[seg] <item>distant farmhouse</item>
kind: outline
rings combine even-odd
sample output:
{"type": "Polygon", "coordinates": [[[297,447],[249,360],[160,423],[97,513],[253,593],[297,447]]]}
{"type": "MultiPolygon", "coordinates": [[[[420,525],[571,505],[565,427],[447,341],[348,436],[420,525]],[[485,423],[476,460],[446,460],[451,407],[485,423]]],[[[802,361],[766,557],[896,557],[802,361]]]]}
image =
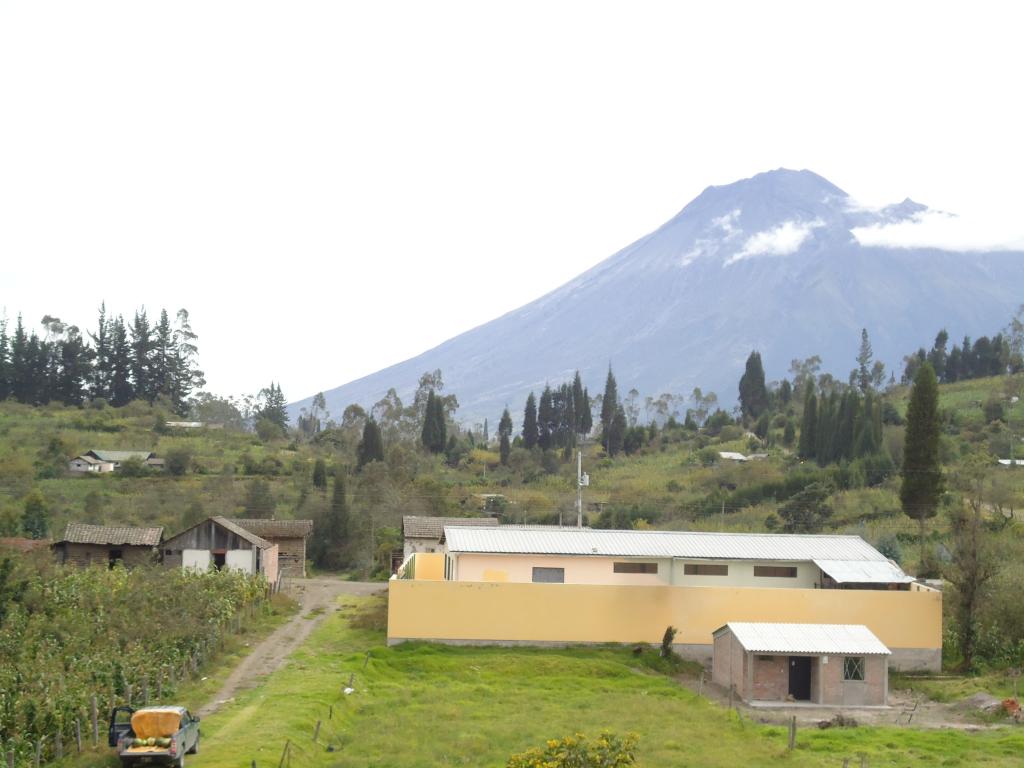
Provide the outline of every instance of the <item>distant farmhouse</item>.
{"type": "Polygon", "coordinates": [[[85,566],[96,565],[111,567],[120,562],[127,566],[139,565],[156,562],[163,535],[163,527],[103,526],[75,523],[68,523],[62,538],[51,545],[61,564],[85,566]]]}
{"type": "Polygon", "coordinates": [[[163,544],[163,564],[168,567],[205,572],[211,569],[237,570],[250,575],[263,574],[271,585],[277,584],[279,546],[253,533],[227,518],[215,516],[198,523],[166,540],[163,544]]]}
{"type": "Polygon", "coordinates": [[[157,457],[155,453],[148,451],[131,450],[125,451],[97,450],[91,450],[72,459],[69,463],[69,471],[79,473],[106,473],[113,472],[119,469],[123,462],[134,459],[139,460],[143,465],[152,469],[162,470],[165,465],[165,460],[157,457]]]}

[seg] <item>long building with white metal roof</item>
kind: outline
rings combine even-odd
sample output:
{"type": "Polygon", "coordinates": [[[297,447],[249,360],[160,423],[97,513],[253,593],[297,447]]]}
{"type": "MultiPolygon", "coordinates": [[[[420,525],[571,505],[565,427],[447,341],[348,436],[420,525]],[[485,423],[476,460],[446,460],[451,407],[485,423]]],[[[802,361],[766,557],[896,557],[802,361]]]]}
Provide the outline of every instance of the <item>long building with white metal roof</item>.
{"type": "Polygon", "coordinates": [[[609,530],[582,528],[529,528],[502,526],[486,528],[445,525],[446,577],[453,580],[602,584],[650,584],[822,588],[826,587],[903,589],[914,580],[859,536],[723,533],[668,531],[609,530]]]}

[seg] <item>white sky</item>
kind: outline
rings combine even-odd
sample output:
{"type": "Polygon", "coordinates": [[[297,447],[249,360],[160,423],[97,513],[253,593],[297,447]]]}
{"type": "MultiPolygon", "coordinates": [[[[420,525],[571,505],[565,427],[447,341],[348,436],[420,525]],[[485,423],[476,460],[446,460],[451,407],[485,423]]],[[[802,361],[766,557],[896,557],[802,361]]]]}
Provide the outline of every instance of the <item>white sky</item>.
{"type": "Polygon", "coordinates": [[[1019,190],[1024,174],[1022,11],[1014,4],[912,2],[655,4],[424,2],[26,2],[0,3],[0,306],[35,323],[46,312],[91,329],[101,299],[114,311],[190,309],[211,391],[252,392],[276,379],[292,401],[407,358],[551,290],[670,218],[702,189],[780,166],[814,169],[867,205],[913,199],[961,216],[956,242],[1016,240],[1023,230],[1019,190]]]}

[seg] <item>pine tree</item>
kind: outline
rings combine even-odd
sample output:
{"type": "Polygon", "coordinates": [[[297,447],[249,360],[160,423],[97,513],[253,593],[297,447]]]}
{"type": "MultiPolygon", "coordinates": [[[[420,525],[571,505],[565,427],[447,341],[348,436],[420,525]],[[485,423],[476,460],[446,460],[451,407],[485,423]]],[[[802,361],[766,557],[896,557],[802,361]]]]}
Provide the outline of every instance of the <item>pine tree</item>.
{"type": "Polygon", "coordinates": [[[326,490],[327,482],[327,474],[325,461],[321,458],[317,458],[315,462],[312,477],[312,483],[315,488],[322,491],[326,490]]]}
{"type": "Polygon", "coordinates": [[[554,412],[550,386],[546,385],[541,396],[538,409],[538,445],[543,450],[549,450],[553,444],[552,432],[555,425],[554,412]]]}
{"type": "Polygon", "coordinates": [[[0,317],[0,403],[11,396],[11,373],[10,358],[8,346],[7,323],[6,317],[0,317]]]}
{"type": "Polygon", "coordinates": [[[502,465],[508,465],[511,445],[510,443],[513,427],[510,415],[507,406],[503,412],[498,427],[498,431],[500,440],[499,447],[500,460],[502,465]]]}
{"type": "Polygon", "coordinates": [[[348,562],[347,551],[350,535],[350,517],[343,471],[339,466],[335,471],[331,500],[329,505],[315,527],[315,537],[311,544],[313,560],[322,567],[336,569],[343,567],[348,562]]]}
{"type": "Polygon", "coordinates": [[[538,421],[536,401],[533,391],[528,396],[525,407],[522,434],[525,448],[531,449],[538,444],[539,437],[538,430],[538,421]]]}
{"type": "Polygon", "coordinates": [[[110,324],[106,316],[105,301],[100,307],[96,334],[90,334],[95,346],[95,363],[90,384],[90,391],[93,398],[111,399],[111,350],[110,324]]]}
{"type": "Polygon", "coordinates": [[[357,447],[357,469],[361,470],[365,465],[373,461],[384,461],[384,447],[380,427],[372,416],[365,421],[361,440],[357,447]]]}
{"type": "Polygon", "coordinates": [[[900,499],[904,513],[919,523],[921,566],[925,561],[925,521],[935,516],[944,485],[939,458],[940,426],[938,411],[938,393],[936,376],[930,364],[925,363],[920,368],[914,380],[907,412],[907,419],[900,499]]]}
{"type": "Polygon", "coordinates": [[[584,422],[586,409],[584,397],[584,389],[579,370],[576,370],[572,386],[572,400],[573,406],[572,427],[573,435],[577,434],[584,433],[582,426],[584,422]]]}
{"type": "Polygon", "coordinates": [[[745,418],[756,419],[768,408],[768,398],[764,372],[760,354],[756,350],[751,352],[747,360],[744,373],[739,382],[739,396],[742,414],[745,418]]]}
{"type": "Polygon", "coordinates": [[[27,537],[37,540],[46,538],[49,530],[49,509],[45,499],[39,490],[33,489],[25,499],[22,520],[22,529],[27,537]]]}
{"type": "Polygon", "coordinates": [[[583,403],[582,414],[579,429],[581,434],[588,435],[591,431],[593,427],[593,419],[591,406],[591,402],[587,388],[584,386],[582,402],[583,403]]]}
{"type": "Polygon", "coordinates": [[[608,432],[615,417],[619,409],[619,403],[617,391],[617,384],[611,368],[609,367],[603,398],[600,417],[602,430],[602,443],[607,451],[609,450],[608,441],[608,432]]]}
{"type": "Polygon", "coordinates": [[[131,378],[132,352],[127,333],[122,317],[119,316],[111,322],[111,334],[109,363],[110,367],[109,392],[111,405],[118,406],[126,405],[136,397],[131,378]]]}
{"type": "Polygon", "coordinates": [[[135,314],[131,328],[131,373],[136,396],[152,403],[156,397],[155,383],[152,378],[152,369],[153,365],[152,354],[152,331],[144,308],[135,314]]]}
{"type": "Polygon", "coordinates": [[[267,519],[272,519],[276,508],[276,503],[270,485],[264,480],[257,478],[250,481],[247,487],[243,505],[246,518],[267,519]]]}
{"type": "Polygon", "coordinates": [[[438,439],[435,415],[434,416],[436,399],[434,391],[430,390],[427,397],[423,414],[423,421],[421,429],[421,443],[424,448],[433,453],[439,452],[437,445],[438,439]]]}
{"type": "Polygon", "coordinates": [[[627,429],[627,421],[623,408],[620,406],[616,411],[612,419],[606,434],[606,449],[610,457],[614,457],[622,450],[627,429]]]}
{"type": "Polygon", "coordinates": [[[871,373],[871,364],[873,357],[873,353],[867,330],[862,328],[860,348],[856,359],[858,364],[857,375],[857,383],[862,393],[866,393],[871,387],[872,380],[871,373]]]}

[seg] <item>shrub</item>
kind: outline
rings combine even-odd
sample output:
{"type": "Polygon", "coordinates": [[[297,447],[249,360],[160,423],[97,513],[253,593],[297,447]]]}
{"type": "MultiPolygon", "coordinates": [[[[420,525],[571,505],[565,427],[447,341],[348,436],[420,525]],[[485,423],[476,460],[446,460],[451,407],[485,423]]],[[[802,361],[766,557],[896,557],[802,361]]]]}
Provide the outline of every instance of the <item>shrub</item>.
{"type": "Polygon", "coordinates": [[[632,732],[621,738],[608,731],[602,731],[597,740],[590,743],[585,735],[579,733],[559,739],[549,740],[544,748],[534,748],[522,753],[514,755],[508,761],[507,768],[622,768],[635,765],[638,736],[632,732]]]}
{"type": "Polygon", "coordinates": [[[188,471],[192,463],[192,452],[187,448],[176,448],[169,451],[166,456],[166,468],[168,473],[175,476],[182,476],[188,471]]]}

